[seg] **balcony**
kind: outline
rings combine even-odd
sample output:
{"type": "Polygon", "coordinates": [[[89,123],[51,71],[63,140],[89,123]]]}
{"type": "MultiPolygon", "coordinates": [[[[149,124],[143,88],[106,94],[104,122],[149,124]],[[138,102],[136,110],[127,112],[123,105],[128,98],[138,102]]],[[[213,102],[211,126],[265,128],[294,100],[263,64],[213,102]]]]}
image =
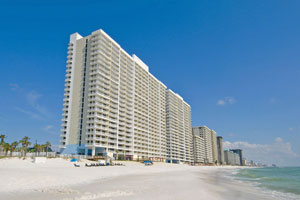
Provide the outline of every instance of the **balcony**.
{"type": "Polygon", "coordinates": [[[66,128],[62,128],[61,130],[60,128],[60,132],[62,132],[66,131],[66,128]]]}

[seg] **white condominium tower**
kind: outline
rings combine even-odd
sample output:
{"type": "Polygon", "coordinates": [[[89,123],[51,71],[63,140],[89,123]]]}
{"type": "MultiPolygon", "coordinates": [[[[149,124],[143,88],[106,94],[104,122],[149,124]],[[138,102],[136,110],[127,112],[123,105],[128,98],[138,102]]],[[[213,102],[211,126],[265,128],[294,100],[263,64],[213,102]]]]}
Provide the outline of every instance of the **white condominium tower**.
{"type": "Polygon", "coordinates": [[[211,130],[211,134],[212,148],[213,158],[213,162],[216,163],[218,162],[218,154],[217,143],[217,139],[216,132],[213,130],[211,130]]]}
{"type": "Polygon", "coordinates": [[[167,92],[167,151],[167,162],[177,163],[182,162],[194,162],[193,149],[193,141],[191,123],[191,109],[190,105],[185,102],[182,97],[172,91],[172,90],[168,89],[167,92]]]}
{"type": "Polygon", "coordinates": [[[133,56],[135,61],[135,81],[134,116],[134,155],[138,158],[151,158],[155,160],[164,160],[166,157],[166,90],[166,86],[156,79],[153,75],[148,72],[148,67],[141,61],[135,56],[133,56]]]}
{"type": "MultiPolygon", "coordinates": [[[[203,164],[205,160],[205,147],[204,138],[200,136],[199,131],[194,131],[193,132],[193,145],[194,153],[193,151],[194,159],[194,163],[201,163],[203,164]]],[[[192,129],[194,130],[194,128],[192,129]]]]}
{"type": "MultiPolygon", "coordinates": [[[[68,154],[103,155],[113,155],[113,153],[123,154],[126,159],[141,159],[166,160],[166,86],[152,75],[149,71],[147,66],[135,55],[131,56],[127,53],[111,38],[102,30],[100,29],[85,37],[80,36],[77,32],[71,35],[68,50],[67,64],[65,86],[65,93],[62,123],[61,146],[61,152],[68,154]]],[[[185,122],[180,130],[187,132],[190,128],[188,124],[190,121],[190,109],[184,102],[181,119],[185,122]]],[[[188,153],[182,152],[180,160],[190,160],[191,157],[189,148],[184,147],[188,153]]],[[[189,140],[186,136],[182,142],[189,140]]]]}
{"type": "MultiPolygon", "coordinates": [[[[204,163],[211,163],[215,162],[213,160],[212,140],[211,131],[208,127],[204,126],[200,126],[202,127],[192,127],[193,135],[197,135],[203,138],[204,146],[204,163]]],[[[194,153],[198,151],[199,151],[198,149],[194,149],[194,153]]]]}

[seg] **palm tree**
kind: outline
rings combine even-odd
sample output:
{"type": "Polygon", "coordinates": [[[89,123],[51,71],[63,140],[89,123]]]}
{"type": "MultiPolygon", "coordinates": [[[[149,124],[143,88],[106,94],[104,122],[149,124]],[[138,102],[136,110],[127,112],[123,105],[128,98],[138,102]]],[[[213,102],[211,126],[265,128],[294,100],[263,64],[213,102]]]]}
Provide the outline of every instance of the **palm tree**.
{"type": "Polygon", "coordinates": [[[16,141],[14,142],[12,142],[10,146],[10,155],[12,158],[12,154],[16,149],[19,143],[16,141]]]}
{"type": "Polygon", "coordinates": [[[1,135],[0,136],[0,140],[1,138],[0,145],[0,150],[2,153],[3,149],[4,139],[7,137],[3,134],[1,135]]]}
{"type": "Polygon", "coordinates": [[[5,143],[4,142],[5,137],[6,139],[6,135],[2,134],[3,135],[0,135],[1,142],[0,143],[1,144],[5,143]]]}
{"type": "Polygon", "coordinates": [[[116,160],[120,159],[118,157],[119,150],[114,151],[116,152],[116,160]]]}
{"type": "Polygon", "coordinates": [[[41,144],[43,145],[40,145],[40,152],[45,152],[46,145],[45,144],[41,144]]]}
{"type": "Polygon", "coordinates": [[[51,144],[48,140],[45,145],[46,147],[46,157],[48,157],[49,148],[51,147],[51,144]]]}
{"type": "Polygon", "coordinates": [[[10,148],[10,147],[9,143],[4,143],[2,144],[5,154],[6,157],[8,152],[10,148]]]}
{"type": "Polygon", "coordinates": [[[40,146],[39,148],[40,145],[39,144],[35,144],[33,147],[35,152],[35,156],[37,156],[37,151],[38,153],[40,146]]]}
{"type": "Polygon", "coordinates": [[[26,136],[21,139],[23,140],[20,140],[20,142],[22,145],[22,149],[24,153],[24,159],[26,157],[27,149],[30,144],[31,146],[31,144],[30,140],[29,142],[30,138],[26,136]]]}
{"type": "Polygon", "coordinates": [[[43,147],[44,146],[40,145],[38,147],[38,156],[40,156],[40,152],[42,151],[43,147]]]}
{"type": "Polygon", "coordinates": [[[126,152],[127,151],[123,150],[123,160],[126,160],[126,152]]]}

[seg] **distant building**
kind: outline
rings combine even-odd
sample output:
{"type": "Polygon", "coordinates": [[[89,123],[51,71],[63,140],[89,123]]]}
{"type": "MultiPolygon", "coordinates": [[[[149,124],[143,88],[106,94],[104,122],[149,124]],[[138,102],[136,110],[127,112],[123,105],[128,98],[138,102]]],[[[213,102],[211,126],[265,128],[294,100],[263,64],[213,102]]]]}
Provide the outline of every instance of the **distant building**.
{"type": "Polygon", "coordinates": [[[251,159],[249,164],[252,166],[256,165],[255,164],[253,160],[252,161],[251,159]]]}
{"type": "Polygon", "coordinates": [[[239,154],[237,154],[230,150],[224,150],[224,159],[226,164],[229,165],[241,165],[240,163],[240,159],[239,154]]]}
{"type": "Polygon", "coordinates": [[[222,136],[218,136],[217,138],[217,142],[218,158],[218,163],[222,165],[225,164],[224,161],[224,153],[223,144],[223,140],[222,136]]]}
{"type": "Polygon", "coordinates": [[[244,159],[242,160],[243,166],[247,166],[248,165],[247,160],[248,159],[244,159]]]}
{"type": "MultiPolygon", "coordinates": [[[[167,162],[177,163],[184,162],[190,162],[188,163],[194,162],[193,149],[193,142],[191,120],[191,109],[190,105],[185,102],[181,96],[173,92],[172,90],[168,89],[166,93],[166,120],[167,130],[166,128],[167,135],[166,139],[167,143],[167,162]]],[[[155,124],[150,125],[155,127],[155,124]]]]}
{"type": "Polygon", "coordinates": [[[233,152],[234,160],[234,165],[241,165],[241,163],[240,159],[239,154],[233,152]]]}
{"type": "MultiPolygon", "coordinates": [[[[194,135],[198,135],[203,138],[204,144],[204,163],[210,163],[210,164],[214,163],[213,158],[212,142],[211,131],[208,127],[204,126],[200,126],[202,127],[193,127],[192,130],[194,135]]],[[[198,150],[196,149],[194,149],[194,152],[198,150]]]]}
{"type": "Polygon", "coordinates": [[[224,150],[224,156],[225,164],[228,165],[232,164],[233,162],[233,158],[231,152],[228,150],[224,150]]]}
{"type": "Polygon", "coordinates": [[[239,155],[240,159],[240,164],[242,167],[243,163],[243,160],[242,149],[231,149],[229,150],[239,155]]]}
{"type": "Polygon", "coordinates": [[[213,130],[211,130],[211,136],[212,146],[213,162],[216,163],[218,162],[218,156],[217,143],[217,139],[216,132],[213,130]]]}
{"type": "Polygon", "coordinates": [[[193,131],[193,147],[194,151],[193,156],[194,154],[194,162],[198,164],[200,163],[204,163],[205,161],[205,145],[204,138],[200,136],[199,131],[193,131]]]}

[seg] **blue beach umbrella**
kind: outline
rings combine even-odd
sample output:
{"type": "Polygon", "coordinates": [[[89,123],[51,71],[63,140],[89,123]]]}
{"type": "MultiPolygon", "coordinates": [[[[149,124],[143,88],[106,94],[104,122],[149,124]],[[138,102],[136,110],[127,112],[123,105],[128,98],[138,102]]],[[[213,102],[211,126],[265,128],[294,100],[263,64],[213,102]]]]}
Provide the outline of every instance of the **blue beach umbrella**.
{"type": "Polygon", "coordinates": [[[70,160],[70,162],[77,162],[79,160],[77,159],[73,158],[75,159],[70,160]]]}

